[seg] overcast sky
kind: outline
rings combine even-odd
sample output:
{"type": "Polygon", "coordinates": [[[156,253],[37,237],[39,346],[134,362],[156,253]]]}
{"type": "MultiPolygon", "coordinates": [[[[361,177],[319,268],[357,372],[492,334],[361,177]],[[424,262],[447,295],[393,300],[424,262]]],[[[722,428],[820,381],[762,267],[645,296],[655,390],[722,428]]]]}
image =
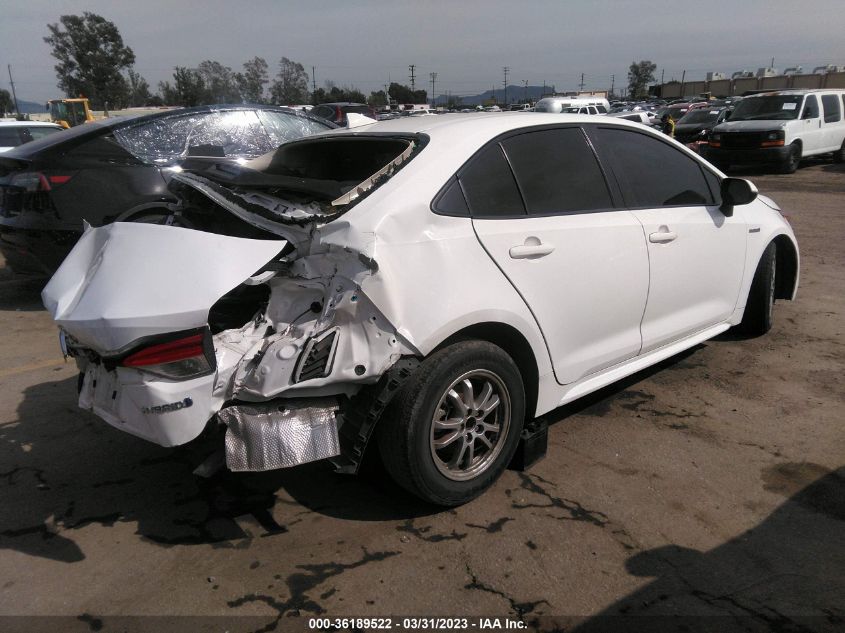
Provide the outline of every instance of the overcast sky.
{"type": "Polygon", "coordinates": [[[801,64],[807,72],[824,63],[845,64],[842,0],[706,0],[662,2],[650,0],[449,0],[390,0],[308,0],[304,2],[209,0],[109,0],[0,0],[0,88],[10,89],[5,64],[11,64],[19,99],[38,101],[59,96],[49,46],[43,42],[48,23],[56,23],[61,15],[92,11],[114,22],[136,56],[136,69],[155,90],[160,80],[171,79],[174,66],[194,66],[209,58],[240,71],[243,62],[255,56],[264,57],[273,69],[282,55],[302,63],[309,73],[314,65],[318,87],[328,79],[339,85],[355,86],[367,95],[392,80],[408,84],[408,64],[416,64],[417,88],[430,89],[429,72],[437,72],[436,93],[475,94],[503,84],[502,66],[510,67],[508,84],[555,85],[558,90],[576,90],[583,72],[586,89],[608,89],[614,74],[617,87],[626,83],[627,66],[634,60],[649,59],[657,63],[657,80],[664,69],[666,78],[702,79],[707,71],[729,72],[768,66],[773,56],[778,69],[801,64]]]}

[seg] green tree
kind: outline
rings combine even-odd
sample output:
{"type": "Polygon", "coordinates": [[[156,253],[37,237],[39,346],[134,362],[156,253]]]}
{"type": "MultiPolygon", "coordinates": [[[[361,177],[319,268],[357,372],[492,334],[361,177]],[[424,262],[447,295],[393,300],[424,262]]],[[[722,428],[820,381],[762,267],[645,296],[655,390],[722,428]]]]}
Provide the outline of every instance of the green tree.
{"type": "Polygon", "coordinates": [[[59,87],[69,97],[83,95],[89,98],[95,107],[103,107],[107,101],[111,107],[119,107],[125,104],[129,94],[127,81],[120,72],[134,65],[135,56],[131,48],[125,45],[115,24],[96,14],[86,11],[81,15],[62,15],[58,24],[47,24],[50,35],[43,40],[52,47],[52,56],[59,61],[55,66],[59,87]]]}
{"type": "Polygon", "coordinates": [[[14,108],[14,104],[11,96],[9,92],[4,89],[0,89],[0,113],[4,114],[13,110],[14,108]]]}
{"type": "Polygon", "coordinates": [[[196,72],[202,77],[206,92],[200,100],[200,104],[212,104],[237,103],[241,101],[235,75],[229,67],[224,66],[216,61],[206,60],[200,63],[196,72]]]}
{"type": "Polygon", "coordinates": [[[649,83],[655,82],[654,73],[657,66],[649,60],[645,60],[638,62],[632,62],[629,68],[628,77],[628,90],[632,98],[643,98],[648,96],[647,88],[649,83]]]}
{"type": "Polygon", "coordinates": [[[279,63],[279,71],[270,89],[272,102],[276,104],[287,105],[304,104],[308,98],[308,81],[309,77],[301,63],[295,62],[283,56],[279,63]]]}
{"type": "Polygon", "coordinates": [[[149,105],[153,99],[153,95],[150,92],[148,82],[131,68],[129,68],[127,81],[128,85],[128,105],[132,107],[144,106],[149,105]]]}
{"type": "Polygon", "coordinates": [[[401,104],[420,104],[427,103],[427,91],[423,90],[419,90],[413,91],[407,86],[393,82],[390,85],[388,91],[390,98],[401,104]]]}
{"type": "Polygon", "coordinates": [[[347,102],[366,103],[366,97],[361,91],[354,87],[338,87],[331,81],[325,81],[325,88],[318,88],[312,95],[312,103],[315,105],[322,103],[347,102]]]}
{"type": "Polygon", "coordinates": [[[243,101],[249,103],[265,103],[264,90],[264,86],[269,83],[268,72],[268,64],[263,58],[255,57],[243,64],[244,72],[236,74],[236,81],[243,101]]]}
{"type": "MultiPolygon", "coordinates": [[[[208,94],[203,76],[197,70],[184,67],[175,67],[173,76],[174,80],[174,86],[167,96],[163,95],[164,99],[171,105],[178,105],[188,107],[200,105],[206,103],[208,94]]],[[[165,84],[168,88],[170,84],[165,84]]]]}
{"type": "Polygon", "coordinates": [[[388,97],[384,90],[378,91],[372,91],[366,102],[373,107],[383,107],[389,104],[388,97]]]}

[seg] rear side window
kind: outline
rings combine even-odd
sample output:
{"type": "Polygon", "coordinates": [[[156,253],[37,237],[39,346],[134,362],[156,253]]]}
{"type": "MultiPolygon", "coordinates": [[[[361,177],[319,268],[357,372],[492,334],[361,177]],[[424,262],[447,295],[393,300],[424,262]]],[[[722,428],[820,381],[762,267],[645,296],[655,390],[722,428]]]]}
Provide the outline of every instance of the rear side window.
{"type": "Polygon", "coordinates": [[[15,147],[23,143],[20,132],[20,128],[13,127],[0,127],[0,146],[5,147],[15,147]]]}
{"type": "Polygon", "coordinates": [[[506,139],[502,144],[523,195],[528,214],[539,215],[612,208],[612,201],[605,180],[594,154],[580,128],[573,127],[531,132],[506,139]]]}
{"type": "Polygon", "coordinates": [[[697,161],[664,142],[644,133],[612,128],[599,127],[595,130],[603,162],[610,163],[619,183],[627,205],[634,208],[649,208],[667,206],[685,206],[713,204],[714,198],[697,161]]]}
{"type": "Polygon", "coordinates": [[[821,98],[824,111],[824,120],[826,123],[837,122],[841,119],[841,115],[839,101],[836,97],[836,95],[823,95],[821,98]]]}
{"type": "Polygon", "coordinates": [[[496,143],[484,148],[472,161],[460,176],[460,182],[473,217],[480,218],[521,216],[525,214],[525,209],[512,172],[503,153],[500,145],[496,143]]]}

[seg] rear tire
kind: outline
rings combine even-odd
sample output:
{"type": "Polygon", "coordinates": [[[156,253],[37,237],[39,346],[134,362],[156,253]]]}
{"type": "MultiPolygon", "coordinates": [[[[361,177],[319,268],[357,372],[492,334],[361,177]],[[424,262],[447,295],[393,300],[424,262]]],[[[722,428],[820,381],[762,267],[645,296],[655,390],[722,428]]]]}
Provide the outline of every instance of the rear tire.
{"type": "Polygon", "coordinates": [[[789,152],[788,156],[780,166],[780,173],[787,174],[795,173],[800,163],[802,153],[800,145],[794,143],[789,146],[789,152]]]}
{"type": "Polygon", "coordinates": [[[773,241],[765,249],[754,275],[742,321],[737,327],[738,332],[750,336],[759,336],[765,334],[771,329],[773,322],[773,310],[775,290],[776,260],[776,246],[773,241]]]}
{"type": "Polygon", "coordinates": [[[501,348],[484,341],[464,341],[446,347],[424,360],[395,396],[383,414],[377,428],[378,447],[386,470],[399,485],[425,501],[444,506],[457,506],[477,497],[495,482],[511,460],[517,446],[525,415],[525,396],[521,375],[515,363],[501,348]]]}

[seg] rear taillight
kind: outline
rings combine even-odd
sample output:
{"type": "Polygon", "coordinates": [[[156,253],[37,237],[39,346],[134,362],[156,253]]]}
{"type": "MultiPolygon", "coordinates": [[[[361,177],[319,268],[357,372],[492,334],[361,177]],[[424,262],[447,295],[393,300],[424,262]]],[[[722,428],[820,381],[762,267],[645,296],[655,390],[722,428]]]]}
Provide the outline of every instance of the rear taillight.
{"type": "Polygon", "coordinates": [[[51,191],[51,186],[46,176],[40,172],[22,172],[12,176],[9,183],[11,187],[22,189],[27,192],[47,191],[51,191]]]}
{"type": "Polygon", "coordinates": [[[121,366],[135,368],[168,378],[181,379],[204,375],[213,371],[215,367],[215,362],[210,332],[206,330],[172,340],[147,345],[125,357],[120,362],[121,366]]]}
{"type": "Polygon", "coordinates": [[[49,183],[53,186],[59,186],[64,184],[68,182],[72,177],[71,175],[49,175],[48,178],[49,183]]]}
{"type": "Polygon", "coordinates": [[[66,184],[72,177],[72,175],[60,174],[53,174],[47,175],[41,172],[31,172],[24,172],[16,174],[10,179],[9,186],[19,188],[27,192],[51,191],[54,187],[66,184]]]}

